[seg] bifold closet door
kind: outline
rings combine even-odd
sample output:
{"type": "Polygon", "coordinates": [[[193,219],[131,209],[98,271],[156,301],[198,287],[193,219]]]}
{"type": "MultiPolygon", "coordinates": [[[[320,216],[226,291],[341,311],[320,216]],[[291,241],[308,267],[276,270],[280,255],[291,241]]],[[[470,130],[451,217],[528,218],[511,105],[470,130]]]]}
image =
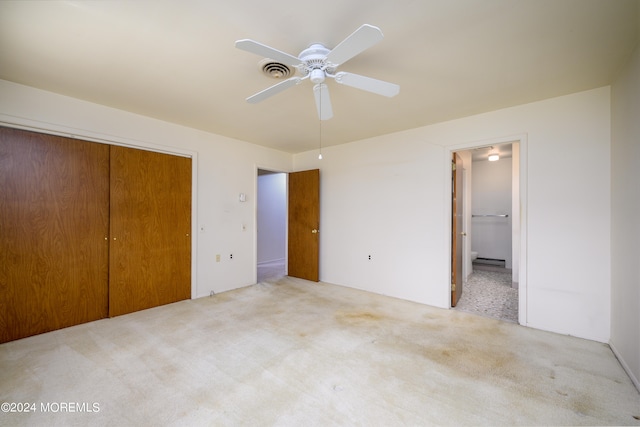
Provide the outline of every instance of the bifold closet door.
{"type": "Polygon", "coordinates": [[[7,128],[0,128],[0,343],[107,317],[108,311],[108,249],[109,213],[109,146],[95,143],[7,128]]]}
{"type": "Polygon", "coordinates": [[[182,157],[111,145],[110,217],[109,316],[115,316],[191,298],[191,159],[182,157]]]}

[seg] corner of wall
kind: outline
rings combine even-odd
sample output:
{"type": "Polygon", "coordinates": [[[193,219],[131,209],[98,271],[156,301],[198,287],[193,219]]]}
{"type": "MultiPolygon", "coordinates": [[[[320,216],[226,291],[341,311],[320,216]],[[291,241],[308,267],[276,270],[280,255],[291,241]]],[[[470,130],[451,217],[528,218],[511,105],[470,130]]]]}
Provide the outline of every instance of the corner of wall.
{"type": "Polygon", "coordinates": [[[640,273],[635,262],[640,255],[636,239],[640,234],[640,223],[636,220],[637,212],[640,207],[640,197],[634,186],[640,178],[636,163],[640,155],[640,149],[637,142],[640,138],[640,125],[636,119],[640,114],[640,46],[638,46],[612,86],[611,95],[611,217],[610,225],[611,245],[611,310],[610,346],[623,367],[639,390],[640,368],[640,273]]]}
{"type": "Polygon", "coordinates": [[[609,342],[609,346],[614,354],[618,361],[621,365],[638,391],[640,392],[640,380],[636,377],[634,373],[616,347],[612,342],[609,342]]]}

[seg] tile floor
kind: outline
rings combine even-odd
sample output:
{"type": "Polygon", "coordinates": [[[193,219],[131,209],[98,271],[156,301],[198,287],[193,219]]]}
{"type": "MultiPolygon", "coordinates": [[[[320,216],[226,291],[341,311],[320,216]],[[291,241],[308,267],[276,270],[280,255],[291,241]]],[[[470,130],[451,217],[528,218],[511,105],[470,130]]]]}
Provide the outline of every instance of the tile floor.
{"type": "Polygon", "coordinates": [[[474,265],[474,272],[469,276],[467,284],[463,289],[463,293],[455,309],[470,313],[512,322],[518,323],[518,289],[513,287],[511,270],[503,268],[490,267],[479,267],[474,265]]]}

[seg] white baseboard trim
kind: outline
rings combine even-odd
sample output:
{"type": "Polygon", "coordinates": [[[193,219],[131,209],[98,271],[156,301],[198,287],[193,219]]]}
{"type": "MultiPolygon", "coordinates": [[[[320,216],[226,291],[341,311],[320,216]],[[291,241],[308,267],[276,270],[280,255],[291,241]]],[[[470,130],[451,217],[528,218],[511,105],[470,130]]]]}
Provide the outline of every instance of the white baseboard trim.
{"type": "Polygon", "coordinates": [[[627,374],[638,391],[640,392],[640,381],[636,377],[615,347],[610,341],[609,346],[617,359],[627,374]]]}
{"type": "Polygon", "coordinates": [[[283,264],[285,263],[285,259],[283,258],[279,259],[271,260],[260,262],[258,262],[257,265],[261,267],[273,265],[283,264]]]}

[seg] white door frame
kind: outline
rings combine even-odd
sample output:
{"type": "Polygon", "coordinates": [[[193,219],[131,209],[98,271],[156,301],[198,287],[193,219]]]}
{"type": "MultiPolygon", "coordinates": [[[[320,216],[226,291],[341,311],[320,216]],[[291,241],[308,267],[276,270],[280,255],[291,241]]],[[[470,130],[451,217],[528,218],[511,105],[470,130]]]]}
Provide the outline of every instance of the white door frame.
{"type": "MultiPolygon", "coordinates": [[[[528,325],[527,306],[528,295],[527,276],[527,205],[528,201],[527,186],[527,166],[528,162],[527,155],[527,134],[519,134],[486,140],[479,140],[445,147],[444,160],[446,177],[445,182],[445,216],[446,220],[445,235],[445,245],[448,249],[447,253],[451,254],[451,239],[452,227],[450,218],[452,214],[451,199],[452,190],[451,185],[451,159],[454,152],[463,151],[476,148],[507,143],[519,143],[519,178],[520,210],[520,241],[519,272],[518,276],[519,290],[518,316],[519,324],[528,325]]],[[[450,279],[443,284],[443,292],[449,296],[449,305],[451,300],[450,295],[450,279]]],[[[451,278],[451,262],[449,262],[447,277],[451,278]]]]}

